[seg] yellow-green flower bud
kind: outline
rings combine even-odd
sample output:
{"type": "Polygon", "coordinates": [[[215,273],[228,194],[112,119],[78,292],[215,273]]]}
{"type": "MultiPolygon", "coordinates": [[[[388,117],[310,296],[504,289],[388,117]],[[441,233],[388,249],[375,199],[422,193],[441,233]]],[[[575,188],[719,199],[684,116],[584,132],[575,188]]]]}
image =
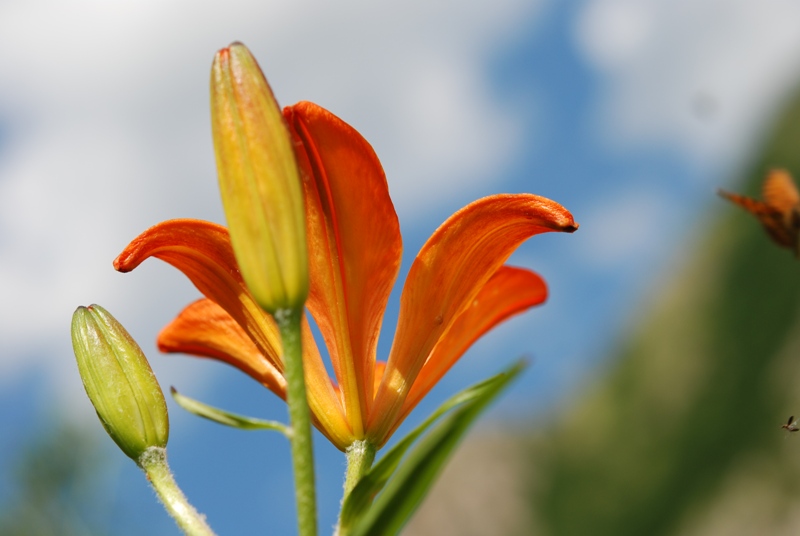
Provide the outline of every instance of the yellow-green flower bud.
{"type": "Polygon", "coordinates": [[[235,255],[245,282],[259,304],[271,314],[283,309],[301,310],[308,293],[308,269],[302,184],[289,130],[271,90],[255,59],[243,44],[235,43],[216,53],[212,68],[211,83],[211,111],[213,136],[221,195],[235,255]]]}
{"type": "Polygon", "coordinates": [[[137,462],[148,447],[166,447],[169,429],[167,407],[163,394],[146,358],[138,345],[118,321],[99,305],[92,305],[88,307],[79,307],[73,315],[71,328],[74,353],[85,389],[105,429],[125,454],[137,462]]]}

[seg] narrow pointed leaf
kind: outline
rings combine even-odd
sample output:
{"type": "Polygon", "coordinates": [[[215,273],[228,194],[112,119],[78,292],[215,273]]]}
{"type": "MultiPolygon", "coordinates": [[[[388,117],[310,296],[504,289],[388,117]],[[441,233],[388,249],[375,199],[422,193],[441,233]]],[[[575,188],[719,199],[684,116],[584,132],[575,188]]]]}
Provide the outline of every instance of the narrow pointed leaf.
{"type": "Polygon", "coordinates": [[[246,430],[272,430],[277,431],[288,437],[289,433],[288,427],[284,424],[276,421],[269,421],[240,415],[219,409],[178,393],[176,389],[172,386],[171,393],[173,398],[182,408],[191,413],[223,425],[246,430]]]}
{"type": "Polygon", "coordinates": [[[387,452],[359,482],[345,499],[342,509],[340,525],[343,534],[357,535],[392,534],[401,528],[419,504],[446,460],[466,430],[482,411],[525,367],[524,362],[519,362],[506,371],[463,390],[446,401],[422,423],[387,452]],[[401,466],[402,459],[413,443],[441,417],[455,408],[452,414],[426,435],[401,466]],[[388,483],[389,487],[370,509],[371,501],[388,483]]]}

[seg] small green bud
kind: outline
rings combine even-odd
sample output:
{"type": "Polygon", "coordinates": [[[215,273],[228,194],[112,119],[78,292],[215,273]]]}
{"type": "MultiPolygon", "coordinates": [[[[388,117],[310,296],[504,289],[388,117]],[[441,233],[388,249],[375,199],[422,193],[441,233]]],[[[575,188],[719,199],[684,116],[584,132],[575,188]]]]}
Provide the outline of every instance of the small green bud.
{"type": "Polygon", "coordinates": [[[260,68],[248,49],[239,42],[216,53],[212,67],[211,86],[211,120],[220,189],[233,249],[244,281],[260,306],[271,314],[284,309],[301,311],[308,293],[308,266],[303,189],[291,136],[280,109],[260,68]]]}
{"type": "Polygon", "coordinates": [[[79,371],[87,394],[107,432],[125,454],[137,462],[148,447],[166,447],[169,429],[167,409],[163,394],[146,358],[137,343],[114,317],[99,305],[77,308],[72,319],[72,340],[79,371]]]}

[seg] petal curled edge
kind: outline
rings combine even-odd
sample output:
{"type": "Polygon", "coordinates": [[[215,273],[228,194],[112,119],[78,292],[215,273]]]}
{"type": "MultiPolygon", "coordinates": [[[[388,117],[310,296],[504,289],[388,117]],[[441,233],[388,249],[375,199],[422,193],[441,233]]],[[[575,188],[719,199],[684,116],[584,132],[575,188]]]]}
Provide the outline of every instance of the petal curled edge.
{"type": "Polygon", "coordinates": [[[533,194],[501,194],[487,197],[474,202],[458,211],[437,229],[418,254],[411,268],[402,293],[396,334],[383,379],[376,396],[368,427],[368,437],[379,445],[384,442],[424,362],[441,337],[460,313],[474,299],[478,292],[518,246],[521,242],[534,235],[551,231],[574,232],[578,227],[570,213],[558,203],[533,194]]]}
{"type": "Polygon", "coordinates": [[[252,340],[229,314],[213,301],[205,298],[194,302],[181,311],[175,319],[162,329],[157,338],[158,349],[165,353],[182,353],[219,360],[239,369],[261,383],[285,401],[286,395],[286,383],[284,377],[271,363],[278,356],[268,359],[261,353],[252,340]]]}
{"type": "MultiPolygon", "coordinates": [[[[205,297],[189,305],[169,324],[160,333],[157,340],[159,351],[170,353],[182,353],[211,358],[224,362],[237,368],[261,383],[282,399],[286,400],[286,382],[283,376],[258,349],[250,338],[233,318],[219,306],[205,297]]],[[[314,424],[330,441],[343,450],[348,446],[344,437],[337,438],[331,436],[317,416],[326,414],[330,409],[313,405],[316,398],[309,397],[314,424]]],[[[304,352],[318,353],[308,322],[303,318],[302,342],[304,352]]],[[[319,373],[307,367],[305,373],[307,386],[319,377],[319,373]]]]}
{"type": "Polygon", "coordinates": [[[422,367],[405,400],[398,416],[386,437],[390,437],[394,431],[417,405],[471,346],[477,340],[487,332],[509,318],[543,302],[547,299],[547,287],[545,281],[537,274],[529,270],[503,265],[488,281],[469,305],[463,310],[437,344],[422,367]]]}
{"type": "MultiPolygon", "coordinates": [[[[170,264],[185,274],[201,293],[219,305],[239,323],[267,358],[274,358],[280,355],[281,344],[277,329],[267,319],[260,308],[252,298],[242,278],[231,247],[227,229],[214,223],[189,219],[176,219],[160,223],[145,231],[132,241],[114,261],[114,268],[121,272],[130,272],[148,257],[156,257],[170,264]]],[[[271,363],[278,371],[283,372],[283,363],[278,358],[271,363]]]]}
{"type": "Polygon", "coordinates": [[[329,349],[334,370],[342,392],[347,418],[357,438],[362,432],[373,396],[375,354],[384,311],[400,266],[402,247],[399,225],[382,167],[372,147],[355,129],[328,111],[310,102],[302,102],[283,110],[293,136],[305,192],[310,279],[310,290],[307,306],[316,321],[329,349]]]}
{"type": "MultiPolygon", "coordinates": [[[[121,272],[130,272],[149,257],[156,257],[172,265],[185,274],[202,293],[221,307],[240,325],[261,352],[279,372],[283,372],[283,363],[279,358],[281,345],[278,329],[274,322],[257,304],[242,280],[230,243],[228,232],[223,226],[199,220],[188,219],[167,220],[150,228],[133,240],[114,261],[114,268],[121,272]]],[[[347,446],[353,441],[352,435],[316,347],[306,345],[303,349],[306,376],[313,378],[307,385],[309,406],[323,412],[316,415],[326,434],[337,447],[347,446]]]]}

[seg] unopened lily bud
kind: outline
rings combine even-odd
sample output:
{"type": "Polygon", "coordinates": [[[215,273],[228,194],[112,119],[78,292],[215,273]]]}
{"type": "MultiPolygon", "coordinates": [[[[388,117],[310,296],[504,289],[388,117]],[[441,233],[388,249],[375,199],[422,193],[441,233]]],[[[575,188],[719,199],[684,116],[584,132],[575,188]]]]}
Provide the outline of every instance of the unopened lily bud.
{"type": "Polygon", "coordinates": [[[235,43],[216,53],[212,67],[211,84],[211,108],[213,136],[221,195],[235,255],[245,282],[259,304],[270,313],[283,309],[300,310],[308,294],[308,266],[305,232],[305,220],[302,185],[289,131],[269,86],[255,59],[243,44],[235,43]]]}
{"type": "Polygon", "coordinates": [[[137,462],[148,447],[166,447],[169,429],[166,401],[159,385],[141,349],[120,323],[98,304],[87,307],[80,307],[75,311],[72,321],[72,340],[79,371],[87,394],[95,408],[104,428],[125,454],[137,462]]]}

